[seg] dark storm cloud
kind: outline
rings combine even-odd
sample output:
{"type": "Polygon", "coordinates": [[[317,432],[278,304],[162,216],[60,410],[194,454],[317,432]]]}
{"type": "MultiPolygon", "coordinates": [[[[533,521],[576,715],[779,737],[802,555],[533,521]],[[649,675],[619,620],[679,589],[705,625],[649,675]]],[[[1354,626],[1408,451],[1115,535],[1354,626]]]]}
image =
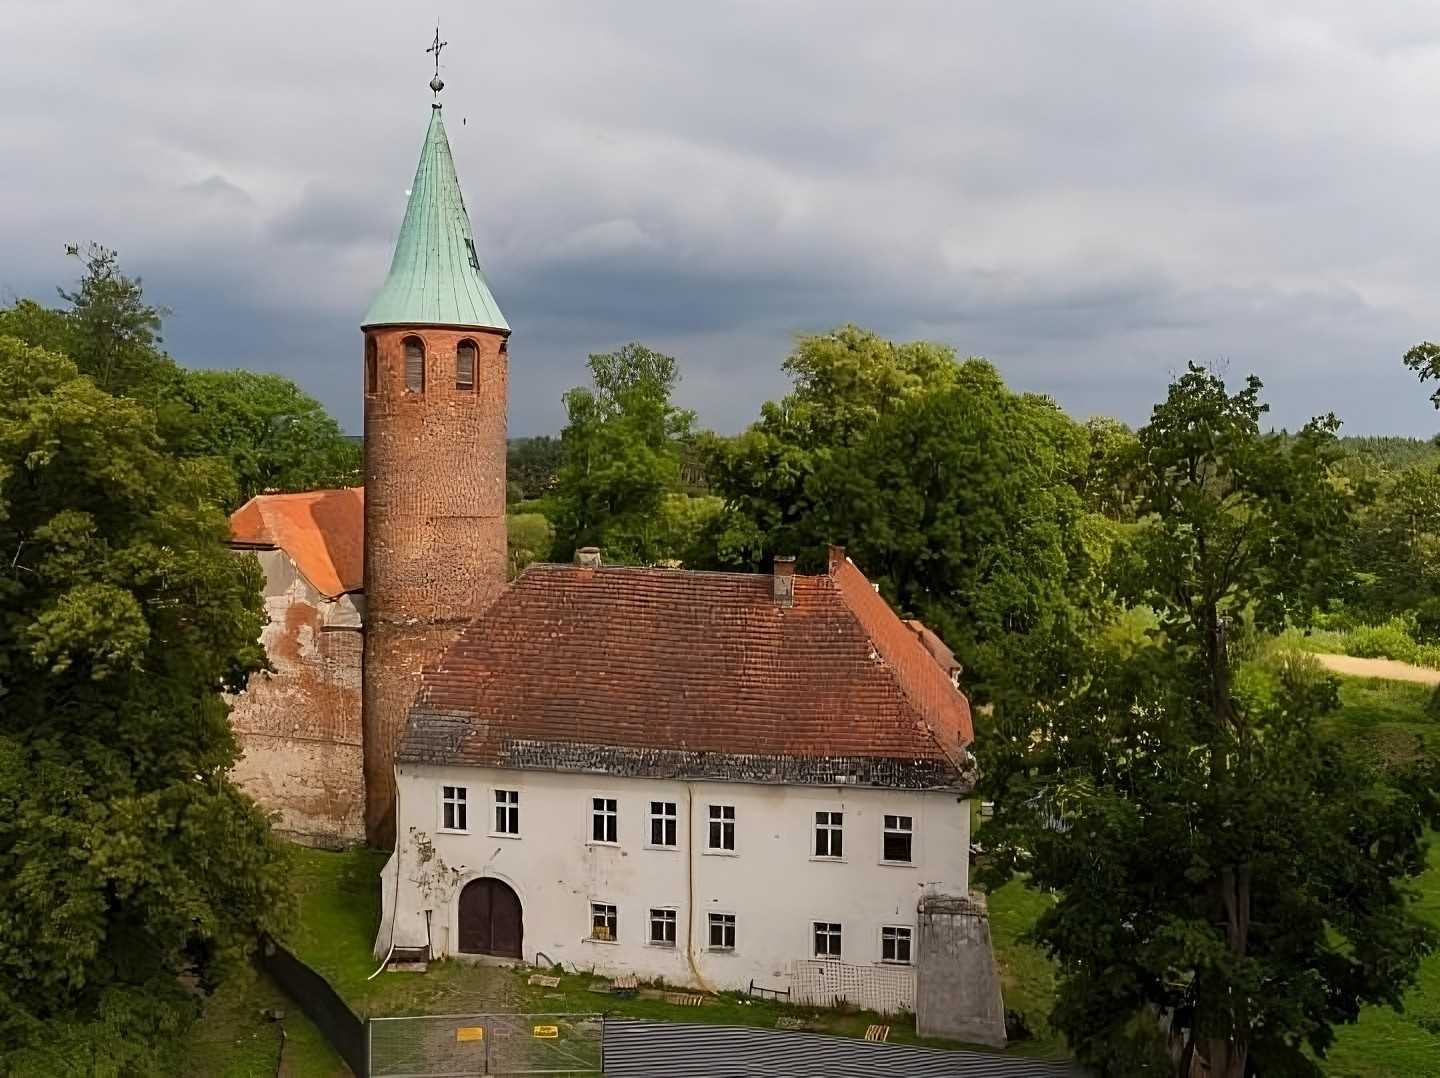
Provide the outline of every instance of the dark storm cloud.
{"type": "MultiPolygon", "coordinates": [[[[1440,179],[1440,9],[1422,3],[1368,7],[1328,0],[1097,5],[741,0],[702,7],[638,0],[460,3],[443,2],[447,124],[488,274],[513,326],[512,430],[552,430],[560,421],[559,392],[584,378],[584,355],[637,338],[683,358],[683,397],[713,426],[735,430],[784,385],[778,366],[794,335],[853,320],[895,337],[929,336],[993,359],[1016,387],[1053,394],[1070,410],[1140,420],[1188,359],[1264,376],[1279,424],[1335,409],[1353,430],[1429,433],[1434,412],[1397,357],[1414,341],[1439,334],[1440,223],[1428,209],[1440,179]]],[[[281,370],[319,395],[350,428],[358,427],[357,321],[385,272],[428,115],[427,25],[405,4],[210,5],[74,0],[11,6],[0,43],[0,293],[47,297],[76,271],[62,244],[92,238],[116,247],[156,300],[174,309],[166,344],[185,362],[281,370]]]]}

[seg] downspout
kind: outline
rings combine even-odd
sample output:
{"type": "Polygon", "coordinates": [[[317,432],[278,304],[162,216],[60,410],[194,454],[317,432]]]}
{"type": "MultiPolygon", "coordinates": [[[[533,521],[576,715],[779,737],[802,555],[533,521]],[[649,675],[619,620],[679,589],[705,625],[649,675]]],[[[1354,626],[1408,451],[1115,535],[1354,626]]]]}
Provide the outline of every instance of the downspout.
{"type": "Polygon", "coordinates": [[[693,830],[693,785],[687,781],[687,913],[686,958],[693,977],[701,989],[714,995],[716,990],[708,983],[698,969],[694,952],[694,860],[695,838],[693,830]]]}
{"type": "MultiPolygon", "coordinates": [[[[398,896],[401,871],[401,848],[400,803],[398,765],[391,764],[394,772],[395,806],[395,832],[396,838],[394,855],[396,864],[395,875],[395,885],[390,922],[390,935],[389,948],[379,967],[366,980],[372,980],[387,967],[395,948],[394,931],[395,921],[398,914],[398,896]]],[[[427,919],[427,938],[428,936],[428,917],[427,919]]]]}

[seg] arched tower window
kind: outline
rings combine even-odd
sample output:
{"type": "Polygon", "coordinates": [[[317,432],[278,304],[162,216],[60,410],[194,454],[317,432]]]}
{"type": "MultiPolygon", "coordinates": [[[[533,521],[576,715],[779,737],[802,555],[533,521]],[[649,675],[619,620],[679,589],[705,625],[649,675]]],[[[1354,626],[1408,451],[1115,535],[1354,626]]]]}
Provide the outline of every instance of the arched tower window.
{"type": "Polygon", "coordinates": [[[419,393],[424,391],[425,373],[425,354],[423,342],[419,338],[411,337],[404,340],[405,368],[405,386],[408,391],[419,393]]]}
{"type": "Polygon", "coordinates": [[[456,375],[455,384],[457,390],[472,390],[475,384],[477,360],[477,346],[473,341],[465,340],[458,343],[456,358],[456,375]]]}
{"type": "Polygon", "coordinates": [[[377,393],[378,381],[378,365],[377,346],[373,337],[367,337],[365,343],[364,371],[365,383],[365,393],[372,394],[377,393]]]}

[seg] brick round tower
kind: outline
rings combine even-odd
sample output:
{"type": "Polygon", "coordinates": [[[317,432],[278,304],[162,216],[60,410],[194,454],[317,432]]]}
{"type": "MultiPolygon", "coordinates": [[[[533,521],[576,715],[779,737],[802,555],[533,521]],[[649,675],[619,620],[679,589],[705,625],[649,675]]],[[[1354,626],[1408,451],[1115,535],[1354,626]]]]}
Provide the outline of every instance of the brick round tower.
{"type": "Polygon", "coordinates": [[[363,321],[365,504],[363,726],[367,837],[372,844],[388,847],[395,841],[393,754],[416,694],[422,668],[437,661],[463,625],[489,604],[506,582],[505,494],[508,326],[492,296],[479,263],[438,103],[434,108],[389,275],[363,321]]]}

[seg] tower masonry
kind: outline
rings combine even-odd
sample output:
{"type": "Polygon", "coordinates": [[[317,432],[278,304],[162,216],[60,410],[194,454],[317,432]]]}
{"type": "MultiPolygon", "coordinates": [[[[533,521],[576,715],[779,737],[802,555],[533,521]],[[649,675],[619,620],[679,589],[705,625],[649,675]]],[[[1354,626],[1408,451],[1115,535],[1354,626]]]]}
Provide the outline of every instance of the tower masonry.
{"type": "Polygon", "coordinates": [[[505,508],[508,325],[492,295],[480,265],[438,103],[432,113],[389,274],[363,321],[365,489],[363,727],[367,839],[389,848],[395,831],[393,755],[424,666],[435,663],[461,628],[492,601],[505,584],[507,562],[505,508]]]}

